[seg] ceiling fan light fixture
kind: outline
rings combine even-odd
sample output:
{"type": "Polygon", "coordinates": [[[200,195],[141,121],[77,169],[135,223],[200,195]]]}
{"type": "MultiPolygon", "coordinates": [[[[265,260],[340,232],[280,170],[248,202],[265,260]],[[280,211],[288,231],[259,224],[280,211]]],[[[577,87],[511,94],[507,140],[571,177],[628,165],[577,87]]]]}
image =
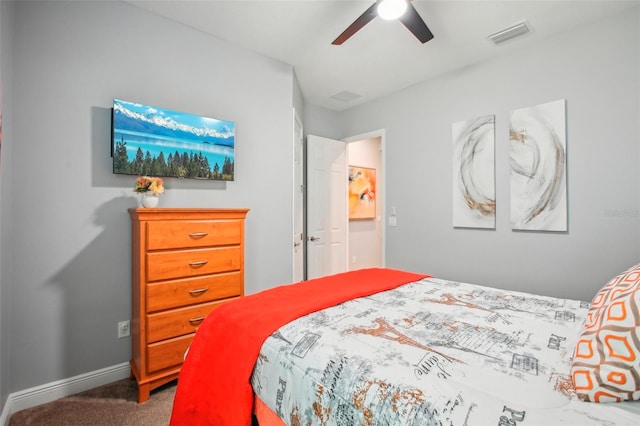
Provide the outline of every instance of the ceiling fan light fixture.
{"type": "Polygon", "coordinates": [[[378,15],[383,19],[388,20],[393,20],[397,19],[403,15],[407,9],[407,4],[406,0],[383,0],[378,3],[377,11],[378,15]]]}

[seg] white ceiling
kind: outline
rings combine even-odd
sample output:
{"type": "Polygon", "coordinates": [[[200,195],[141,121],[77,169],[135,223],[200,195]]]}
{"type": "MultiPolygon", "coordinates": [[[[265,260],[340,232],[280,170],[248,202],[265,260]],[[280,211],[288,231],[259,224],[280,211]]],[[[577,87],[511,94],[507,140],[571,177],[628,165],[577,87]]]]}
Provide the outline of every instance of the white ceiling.
{"type": "MultiPolygon", "coordinates": [[[[334,46],[330,43],[376,0],[321,0],[123,0],[129,3],[229,42],[292,65],[306,102],[334,110],[341,110],[370,101],[431,78],[510,51],[572,28],[592,23],[640,4],[640,0],[619,1],[615,0],[497,0],[445,0],[413,1],[414,6],[436,38],[422,45],[399,21],[385,21],[377,17],[341,46],[334,46]],[[528,22],[533,32],[496,46],[488,40],[488,35],[524,20],[528,22]],[[344,91],[361,96],[346,103],[330,97],[344,91]]],[[[599,31],[595,23],[592,31],[599,31]]]]}

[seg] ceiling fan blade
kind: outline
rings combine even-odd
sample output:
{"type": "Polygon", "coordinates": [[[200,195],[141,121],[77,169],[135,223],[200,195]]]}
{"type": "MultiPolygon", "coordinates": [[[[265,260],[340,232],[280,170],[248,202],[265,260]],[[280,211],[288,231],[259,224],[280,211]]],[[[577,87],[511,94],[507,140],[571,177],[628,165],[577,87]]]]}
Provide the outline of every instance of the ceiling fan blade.
{"type": "Polygon", "coordinates": [[[434,36],[425,23],[414,7],[411,2],[407,2],[407,9],[405,13],[399,19],[414,35],[423,44],[430,40],[434,38],[434,36]]]}
{"type": "Polygon", "coordinates": [[[341,45],[363,27],[377,16],[376,7],[378,3],[375,3],[370,7],[359,17],[341,34],[332,42],[332,45],[341,45]]]}

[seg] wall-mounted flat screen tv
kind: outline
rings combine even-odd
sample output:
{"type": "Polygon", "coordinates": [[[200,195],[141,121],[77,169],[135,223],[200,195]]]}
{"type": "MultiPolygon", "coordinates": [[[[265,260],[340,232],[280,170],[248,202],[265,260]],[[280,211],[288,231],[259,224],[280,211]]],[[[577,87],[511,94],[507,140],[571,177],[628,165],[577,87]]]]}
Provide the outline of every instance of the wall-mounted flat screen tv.
{"type": "Polygon", "coordinates": [[[230,122],[117,99],[114,99],[112,114],[112,139],[113,173],[123,174],[196,179],[225,180],[230,181],[234,180],[235,149],[235,124],[230,122]]]}

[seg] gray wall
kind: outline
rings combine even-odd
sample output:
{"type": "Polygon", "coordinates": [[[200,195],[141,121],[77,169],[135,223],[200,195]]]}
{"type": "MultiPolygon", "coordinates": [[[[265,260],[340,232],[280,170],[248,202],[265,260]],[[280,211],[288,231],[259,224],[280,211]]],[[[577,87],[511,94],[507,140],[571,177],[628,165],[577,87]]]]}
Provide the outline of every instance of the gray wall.
{"type": "Polygon", "coordinates": [[[344,137],[382,128],[386,130],[386,207],[397,206],[398,227],[386,229],[386,266],[425,272],[440,277],[544,294],[589,300],[610,276],[640,261],[640,185],[639,98],[640,52],[639,11],[634,11],[598,23],[596,32],[592,25],[558,35],[509,55],[463,69],[415,86],[384,99],[345,111],[340,117],[344,137]],[[558,100],[567,100],[568,197],[569,229],[568,233],[513,232],[510,228],[509,201],[508,115],[510,110],[558,100]],[[453,229],[451,187],[451,123],[488,114],[496,115],[496,172],[497,230],[453,229]]]}
{"type": "Polygon", "coordinates": [[[2,271],[3,298],[9,293],[10,313],[2,317],[3,379],[8,375],[9,393],[128,361],[131,348],[129,339],[116,339],[116,322],[130,318],[130,220],[126,209],[137,206],[132,176],[113,175],[110,154],[110,107],[114,97],[236,122],[236,181],[223,183],[168,179],[161,207],[247,207],[245,264],[247,294],[291,281],[292,259],[290,239],[292,219],[291,212],[292,189],[292,140],[293,72],[290,66],[235,47],[122,2],[71,2],[16,2],[13,48],[13,134],[10,161],[13,167],[11,179],[2,187],[12,195],[9,201],[3,198],[2,219],[12,218],[3,229],[3,265],[12,264],[12,271],[2,271]]]}
{"type": "Polygon", "coordinates": [[[305,107],[304,98],[295,73],[293,75],[293,107],[298,118],[302,121],[304,117],[305,111],[305,107]]]}
{"type": "Polygon", "coordinates": [[[340,126],[340,112],[329,110],[323,107],[307,104],[305,105],[304,126],[303,133],[304,131],[305,141],[307,135],[313,135],[336,139],[340,139],[345,136],[340,126]]]}
{"type": "Polygon", "coordinates": [[[10,213],[9,209],[5,207],[10,205],[11,162],[9,161],[11,149],[10,140],[11,136],[12,96],[12,46],[14,22],[14,2],[0,1],[0,73],[2,120],[2,145],[0,149],[0,411],[4,410],[4,405],[10,392],[9,374],[10,368],[9,343],[8,334],[10,330],[9,319],[11,303],[8,281],[8,273],[11,266],[5,254],[10,252],[11,248],[7,237],[9,225],[10,213]]]}

